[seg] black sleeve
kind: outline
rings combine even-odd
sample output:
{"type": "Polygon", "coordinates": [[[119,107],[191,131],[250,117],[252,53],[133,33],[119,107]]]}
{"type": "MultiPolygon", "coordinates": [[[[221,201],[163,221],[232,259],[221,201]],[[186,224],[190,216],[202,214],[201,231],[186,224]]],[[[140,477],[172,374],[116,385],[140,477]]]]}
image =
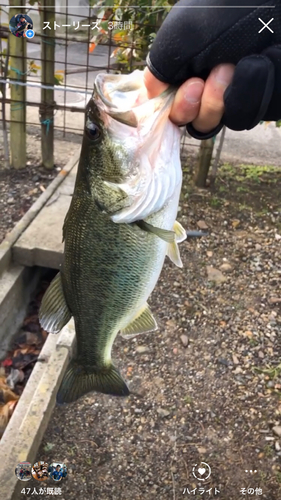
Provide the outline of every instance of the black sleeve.
{"type": "Polygon", "coordinates": [[[147,65],[156,78],[166,83],[179,85],[189,78],[195,76],[206,79],[213,68],[222,63],[234,63],[236,67],[233,81],[225,93],[225,114],[221,123],[235,130],[251,129],[261,120],[277,120],[281,118],[281,0],[248,0],[244,2],[240,0],[180,0],[171,10],[158,32],[147,59],[147,65]],[[269,30],[259,19],[268,24],[269,30]],[[250,8],[244,8],[245,4],[250,8]]]}

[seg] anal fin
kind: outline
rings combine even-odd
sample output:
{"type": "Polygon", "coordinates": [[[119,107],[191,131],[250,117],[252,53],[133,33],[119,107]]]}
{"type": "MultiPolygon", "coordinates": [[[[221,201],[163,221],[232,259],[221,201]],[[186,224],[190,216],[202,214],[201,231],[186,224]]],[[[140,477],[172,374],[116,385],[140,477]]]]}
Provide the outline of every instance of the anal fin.
{"type": "Polygon", "coordinates": [[[66,303],[63,290],[61,279],[61,275],[62,274],[58,273],[51,283],[44,296],[41,305],[39,312],[39,321],[42,328],[48,332],[54,333],[58,333],[68,322],[71,319],[72,315],[66,303]]]}
{"type": "Polygon", "coordinates": [[[120,332],[121,336],[126,339],[135,337],[137,335],[144,333],[146,333],[157,330],[157,324],[155,319],[152,314],[150,309],[147,303],[145,305],[138,313],[131,323],[120,332]]]}
{"type": "Polygon", "coordinates": [[[175,242],[168,245],[167,254],[166,254],[174,264],[178,267],[182,268],[183,266],[181,259],[179,250],[177,242],[175,242]]]}

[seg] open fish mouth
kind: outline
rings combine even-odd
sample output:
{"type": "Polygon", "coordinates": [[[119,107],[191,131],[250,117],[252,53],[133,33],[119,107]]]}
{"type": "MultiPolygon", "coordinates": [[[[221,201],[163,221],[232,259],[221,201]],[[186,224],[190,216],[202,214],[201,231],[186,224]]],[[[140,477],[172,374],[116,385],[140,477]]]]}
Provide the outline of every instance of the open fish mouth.
{"type": "Polygon", "coordinates": [[[179,154],[180,134],[179,128],[168,119],[176,90],[172,86],[153,99],[148,98],[143,76],[143,71],[137,70],[128,75],[120,75],[98,74],[95,81],[93,99],[99,111],[108,143],[114,144],[115,152],[122,170],[123,180],[121,184],[116,184],[106,181],[106,188],[115,193],[122,192],[127,201],[125,205],[110,217],[114,223],[130,223],[148,218],[152,214],[159,212],[168,202],[178,195],[182,177],[179,154]]]}
{"type": "Polygon", "coordinates": [[[143,75],[144,71],[136,70],[128,75],[119,75],[101,74],[97,75],[94,86],[94,93],[98,98],[97,104],[110,116],[120,122],[132,127],[137,127],[140,120],[148,116],[154,115],[160,108],[162,113],[158,114],[158,119],[167,109],[170,106],[176,90],[171,86],[160,95],[152,99],[148,99],[147,92],[144,82],[143,75]]]}
{"type": "Polygon", "coordinates": [[[105,105],[111,108],[123,108],[130,109],[148,100],[147,94],[143,79],[143,71],[137,70],[128,75],[119,75],[101,74],[97,75],[95,82],[95,86],[97,93],[105,105]]]}

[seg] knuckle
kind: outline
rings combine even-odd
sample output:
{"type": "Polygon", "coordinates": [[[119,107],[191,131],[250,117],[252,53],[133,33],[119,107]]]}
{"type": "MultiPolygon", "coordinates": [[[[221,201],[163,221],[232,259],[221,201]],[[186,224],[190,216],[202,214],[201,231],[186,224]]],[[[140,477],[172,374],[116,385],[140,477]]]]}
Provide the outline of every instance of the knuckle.
{"type": "Polygon", "coordinates": [[[205,98],[202,104],[202,113],[204,113],[204,115],[219,115],[223,112],[224,108],[224,104],[223,97],[220,93],[220,95],[215,95],[211,97],[205,98]]]}

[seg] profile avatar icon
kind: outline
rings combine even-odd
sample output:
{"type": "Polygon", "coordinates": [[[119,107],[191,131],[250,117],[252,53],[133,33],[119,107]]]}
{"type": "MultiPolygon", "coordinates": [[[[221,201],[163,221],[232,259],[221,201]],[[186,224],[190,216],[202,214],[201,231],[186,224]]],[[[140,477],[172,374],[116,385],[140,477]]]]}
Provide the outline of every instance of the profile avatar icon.
{"type": "Polygon", "coordinates": [[[14,36],[19,37],[23,37],[32,38],[34,35],[33,26],[33,22],[31,18],[27,15],[25,14],[17,14],[12,17],[9,23],[9,27],[10,31],[14,36]]]}
{"type": "Polygon", "coordinates": [[[49,476],[48,471],[48,467],[49,469],[48,463],[41,461],[35,463],[34,464],[32,468],[32,474],[33,478],[39,481],[43,481],[47,480],[49,476]]]}
{"type": "Polygon", "coordinates": [[[29,462],[20,462],[15,469],[15,471],[16,477],[22,481],[27,481],[31,479],[31,463],[29,462]]]}
{"type": "Polygon", "coordinates": [[[53,462],[49,467],[49,475],[54,481],[58,482],[67,477],[67,468],[65,464],[58,462],[53,462]]]}

